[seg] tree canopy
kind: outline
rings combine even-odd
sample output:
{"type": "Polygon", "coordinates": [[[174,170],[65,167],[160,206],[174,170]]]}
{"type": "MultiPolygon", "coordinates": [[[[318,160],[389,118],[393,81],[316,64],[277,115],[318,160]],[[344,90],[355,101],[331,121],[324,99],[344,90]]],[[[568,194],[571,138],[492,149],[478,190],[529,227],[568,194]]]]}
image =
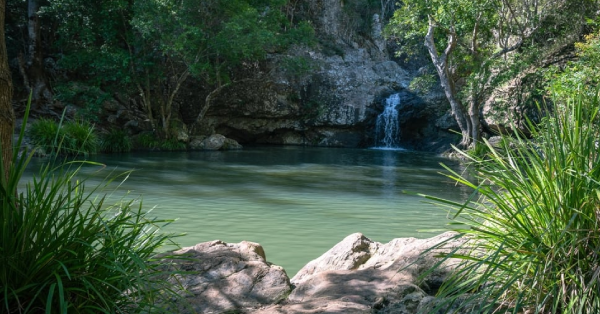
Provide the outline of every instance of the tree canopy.
{"type": "Polygon", "coordinates": [[[116,0],[93,2],[78,0],[53,0],[42,11],[53,16],[59,21],[57,45],[62,49],[61,66],[79,75],[78,79],[97,87],[97,91],[111,93],[125,90],[139,95],[141,105],[154,129],[160,137],[170,137],[170,125],[175,105],[175,98],[188,78],[193,77],[217,91],[231,82],[231,69],[243,63],[261,60],[268,54],[288,47],[291,43],[310,40],[313,30],[305,23],[291,24],[284,12],[285,0],[210,0],[204,1],[182,0],[146,0],[142,1],[116,0]]]}
{"type": "Polygon", "coordinates": [[[410,55],[413,51],[422,51],[418,46],[425,45],[462,133],[462,146],[469,146],[480,138],[480,107],[490,92],[525,67],[535,65],[540,67],[552,48],[575,42],[585,26],[588,19],[594,17],[598,5],[597,1],[585,0],[577,4],[564,0],[479,0],[475,1],[455,0],[442,1],[434,0],[405,0],[395,13],[387,29],[388,36],[395,38],[400,42],[400,54],[410,55]]]}

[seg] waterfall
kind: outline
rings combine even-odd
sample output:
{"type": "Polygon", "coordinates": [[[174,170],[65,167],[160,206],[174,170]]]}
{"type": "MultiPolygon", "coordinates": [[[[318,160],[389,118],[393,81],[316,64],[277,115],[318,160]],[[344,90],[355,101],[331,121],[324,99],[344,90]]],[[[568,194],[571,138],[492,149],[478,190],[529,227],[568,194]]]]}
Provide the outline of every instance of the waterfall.
{"type": "Polygon", "coordinates": [[[389,96],[385,102],[385,107],[382,113],[378,117],[376,121],[376,129],[375,144],[377,148],[388,149],[396,149],[400,148],[398,143],[400,135],[397,106],[400,102],[400,95],[397,93],[389,96]]]}

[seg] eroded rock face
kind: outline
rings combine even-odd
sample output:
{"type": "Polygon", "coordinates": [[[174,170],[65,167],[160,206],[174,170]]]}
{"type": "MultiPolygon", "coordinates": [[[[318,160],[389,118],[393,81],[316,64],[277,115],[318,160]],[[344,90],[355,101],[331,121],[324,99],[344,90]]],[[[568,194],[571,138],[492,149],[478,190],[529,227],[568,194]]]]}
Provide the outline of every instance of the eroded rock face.
{"type": "Polygon", "coordinates": [[[235,244],[228,244],[221,241],[214,241],[202,243],[173,252],[178,255],[183,255],[188,259],[177,261],[172,267],[190,273],[177,276],[179,285],[187,291],[181,293],[186,296],[187,304],[179,304],[173,305],[172,311],[179,313],[221,313],[229,311],[249,310],[276,303],[286,298],[292,288],[287,275],[281,267],[267,263],[263,249],[259,244],[245,241],[235,244]]]}
{"type": "Polygon", "coordinates": [[[518,132],[525,135],[529,134],[528,119],[535,123],[540,121],[541,117],[541,113],[537,108],[537,104],[549,103],[539,91],[543,89],[543,79],[537,68],[533,67],[525,70],[506,82],[502,85],[494,89],[481,108],[483,126],[491,135],[504,134],[511,134],[518,132]]]}

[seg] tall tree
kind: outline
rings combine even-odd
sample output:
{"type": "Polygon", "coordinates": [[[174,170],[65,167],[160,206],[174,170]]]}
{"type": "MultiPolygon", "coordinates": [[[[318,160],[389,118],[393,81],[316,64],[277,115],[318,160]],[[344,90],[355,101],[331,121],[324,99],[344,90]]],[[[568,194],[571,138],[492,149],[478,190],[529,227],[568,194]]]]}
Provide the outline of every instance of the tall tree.
{"type": "Polygon", "coordinates": [[[170,137],[171,122],[176,112],[176,98],[183,84],[192,76],[213,89],[204,102],[197,102],[202,107],[197,119],[202,118],[210,106],[211,98],[231,82],[230,72],[235,67],[263,59],[270,52],[280,48],[290,42],[286,36],[296,30],[306,31],[306,24],[292,28],[284,13],[285,0],[208,0],[204,1],[188,0],[110,0],[93,3],[81,0],[54,0],[50,9],[61,21],[59,31],[65,50],[61,65],[79,74],[80,78],[105,90],[116,88],[138,96],[133,99],[140,104],[153,128],[160,137],[170,137]]]}
{"type": "MultiPolygon", "coordinates": [[[[481,131],[480,118],[481,105],[489,94],[500,82],[510,66],[520,63],[520,54],[539,43],[540,35],[550,28],[557,29],[564,33],[565,24],[585,23],[585,14],[592,12],[588,4],[596,1],[584,0],[577,6],[566,0],[404,0],[401,7],[396,11],[388,29],[388,33],[400,39],[404,45],[404,49],[415,49],[415,45],[423,42],[429,54],[462,135],[461,146],[468,147],[480,138],[481,131]],[[576,19],[575,23],[568,21],[576,19]]],[[[567,34],[556,34],[561,37],[567,34]]]]}
{"type": "Polygon", "coordinates": [[[5,38],[5,18],[6,0],[0,0],[0,145],[3,163],[5,177],[7,178],[12,161],[12,139],[14,127],[14,113],[11,101],[12,99],[12,83],[7,54],[5,38]]]}
{"type": "Polygon", "coordinates": [[[40,4],[43,0],[27,0],[27,32],[28,36],[26,53],[19,56],[20,71],[26,88],[32,95],[32,102],[34,109],[38,109],[48,102],[52,100],[52,94],[45,71],[44,62],[44,56],[41,32],[40,9],[40,4]]]}

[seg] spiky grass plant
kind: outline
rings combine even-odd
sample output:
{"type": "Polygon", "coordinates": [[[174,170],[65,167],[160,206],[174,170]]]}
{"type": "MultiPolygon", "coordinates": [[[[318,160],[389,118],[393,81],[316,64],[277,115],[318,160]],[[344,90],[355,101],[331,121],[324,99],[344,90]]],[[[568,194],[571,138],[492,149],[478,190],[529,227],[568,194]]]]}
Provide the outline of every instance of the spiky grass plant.
{"type": "Polygon", "coordinates": [[[444,256],[461,260],[461,265],[439,290],[440,301],[432,312],[458,307],[467,312],[482,313],[600,313],[600,164],[599,99],[580,96],[565,103],[558,103],[552,116],[536,126],[530,125],[534,139],[524,139],[517,134],[495,147],[486,142],[489,153],[482,157],[464,154],[472,163],[475,181],[452,171],[449,177],[472,188],[478,199],[464,204],[440,200],[452,210],[457,224],[458,237],[466,237],[470,240],[459,249],[444,256]]]}
{"type": "Polygon", "coordinates": [[[175,138],[171,139],[166,139],[160,142],[160,149],[162,150],[169,151],[174,151],[183,150],[187,149],[185,143],[179,141],[175,138]]]}
{"type": "Polygon", "coordinates": [[[135,142],[139,148],[144,149],[155,149],[159,148],[160,144],[160,142],[153,133],[142,133],[137,136],[135,142]]]}
{"type": "Polygon", "coordinates": [[[42,118],[32,123],[28,134],[34,144],[43,149],[45,153],[52,155],[86,155],[96,153],[99,145],[99,141],[92,124],[82,121],[69,121],[65,123],[62,118],[59,122],[50,119],[42,118]]]}
{"type": "Polygon", "coordinates": [[[64,136],[63,140],[62,149],[67,155],[77,155],[82,154],[86,156],[97,152],[99,144],[99,139],[95,132],[94,127],[91,123],[84,121],[77,120],[66,122],[62,128],[64,136]]]}
{"type": "Polygon", "coordinates": [[[52,153],[54,149],[58,147],[59,141],[63,138],[64,134],[63,130],[59,126],[57,122],[51,119],[42,118],[32,122],[28,134],[34,144],[40,148],[44,150],[45,153],[52,153]]]}
{"type": "MultiPolygon", "coordinates": [[[[168,274],[165,267],[154,260],[158,249],[171,240],[172,236],[158,232],[158,226],[169,222],[153,219],[132,201],[122,201],[115,204],[107,204],[100,185],[88,191],[78,172],[82,164],[71,163],[57,167],[46,166],[29,182],[20,186],[21,178],[30,158],[14,149],[14,165],[9,170],[8,178],[0,175],[0,313],[137,313],[160,312],[162,297],[176,297],[173,287],[164,279],[168,274]]],[[[0,159],[0,173],[4,173],[3,164],[0,159]]]]}
{"type": "Polygon", "coordinates": [[[132,150],[133,144],[131,139],[129,135],[126,131],[119,129],[112,129],[103,136],[101,141],[100,148],[103,152],[115,153],[122,152],[129,152],[132,150]]]}

